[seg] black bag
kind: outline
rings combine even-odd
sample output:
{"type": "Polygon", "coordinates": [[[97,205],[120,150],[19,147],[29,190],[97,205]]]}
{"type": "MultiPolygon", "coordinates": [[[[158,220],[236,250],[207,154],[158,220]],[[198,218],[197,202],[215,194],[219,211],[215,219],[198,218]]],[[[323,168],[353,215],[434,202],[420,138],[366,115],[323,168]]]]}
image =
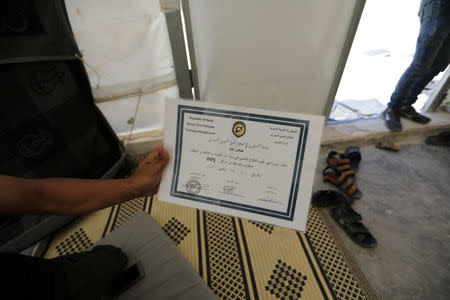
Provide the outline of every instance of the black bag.
{"type": "MultiPolygon", "coordinates": [[[[0,12],[0,89],[1,93],[0,126],[0,174],[28,178],[68,177],[93,179],[98,178],[113,178],[126,158],[123,146],[103,116],[94,103],[88,78],[68,20],[63,0],[7,0],[0,12]]],[[[16,252],[24,249],[72,220],[76,217],[58,216],[27,216],[29,217],[0,218],[0,251],[16,252]]]]}

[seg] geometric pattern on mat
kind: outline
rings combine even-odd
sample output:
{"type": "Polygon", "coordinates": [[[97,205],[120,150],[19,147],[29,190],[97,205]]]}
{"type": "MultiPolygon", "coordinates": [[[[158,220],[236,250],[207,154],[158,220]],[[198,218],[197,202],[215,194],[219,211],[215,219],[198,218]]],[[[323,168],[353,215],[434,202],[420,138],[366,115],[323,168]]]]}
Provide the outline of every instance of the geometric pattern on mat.
{"type": "Polygon", "coordinates": [[[162,228],[169,237],[170,238],[174,241],[176,245],[180,244],[186,236],[190,233],[190,229],[188,228],[174,217],[172,217],[162,228]]]}
{"type": "MultiPolygon", "coordinates": [[[[170,220],[182,221],[185,234],[181,234],[177,247],[205,281],[222,299],[294,299],[299,295],[283,296],[283,288],[281,288],[280,298],[265,288],[270,285],[271,275],[276,276],[273,272],[279,259],[288,266],[307,278],[300,294],[301,298],[312,299],[376,299],[373,291],[356,265],[349,262],[333,238],[334,233],[330,233],[325,222],[314,207],[310,208],[307,230],[307,235],[285,228],[275,226],[267,231],[248,220],[205,212],[191,208],[178,206],[159,201],[154,197],[138,199],[82,217],[56,234],[52,240],[45,255],[46,258],[82,251],[86,249],[130,218],[139,210],[143,210],[152,215],[160,226],[168,228],[170,220]]],[[[294,290],[293,284],[288,290],[294,290]]]]}
{"type": "Polygon", "coordinates": [[[361,288],[346,260],[337,246],[330,234],[325,223],[319,215],[317,209],[312,207],[309,213],[307,227],[307,234],[329,281],[338,299],[366,299],[361,288]]]}
{"type": "Polygon", "coordinates": [[[281,260],[279,259],[272,273],[265,289],[275,296],[276,298],[283,299],[299,299],[303,290],[307,276],[302,275],[302,273],[291,267],[281,260]]]}
{"type": "Polygon", "coordinates": [[[113,225],[113,229],[117,228],[131,218],[138,212],[145,209],[145,206],[147,201],[145,197],[141,197],[143,198],[137,198],[133,200],[120,204],[119,207],[118,212],[113,225]]]}
{"type": "Polygon", "coordinates": [[[81,228],[75,232],[55,247],[59,255],[67,255],[84,251],[93,245],[93,243],[85,232],[83,228],[81,228]]]}
{"type": "Polygon", "coordinates": [[[260,222],[254,221],[248,221],[252,224],[270,234],[271,234],[274,229],[275,226],[268,224],[260,222]]]}
{"type": "Polygon", "coordinates": [[[211,213],[204,213],[207,241],[207,249],[208,253],[207,262],[210,272],[210,278],[208,283],[211,288],[219,298],[228,299],[248,299],[248,295],[246,295],[245,285],[240,254],[238,250],[238,242],[236,239],[236,235],[233,217],[211,213]]]}

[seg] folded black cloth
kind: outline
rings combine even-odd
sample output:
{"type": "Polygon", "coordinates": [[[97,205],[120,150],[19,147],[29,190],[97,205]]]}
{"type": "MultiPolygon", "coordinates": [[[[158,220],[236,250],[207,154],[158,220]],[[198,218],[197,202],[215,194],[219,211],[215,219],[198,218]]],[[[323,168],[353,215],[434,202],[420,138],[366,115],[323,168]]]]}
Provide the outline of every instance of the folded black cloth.
{"type": "Polygon", "coordinates": [[[110,289],[115,280],[127,263],[127,257],[118,247],[106,245],[96,247],[91,251],[64,256],[51,259],[47,259],[10,253],[0,253],[0,264],[2,268],[0,279],[0,284],[2,288],[2,299],[35,299],[58,300],[62,299],[77,300],[93,300],[108,295],[110,289]]]}
{"type": "Polygon", "coordinates": [[[362,157],[361,156],[360,148],[356,146],[351,146],[346,149],[344,154],[350,161],[350,167],[354,170],[358,170],[359,168],[359,164],[361,160],[362,157]]]}
{"type": "Polygon", "coordinates": [[[311,203],[316,206],[319,207],[334,207],[342,203],[347,203],[351,205],[353,204],[354,200],[354,199],[339,191],[335,190],[320,190],[313,194],[311,203]]]}

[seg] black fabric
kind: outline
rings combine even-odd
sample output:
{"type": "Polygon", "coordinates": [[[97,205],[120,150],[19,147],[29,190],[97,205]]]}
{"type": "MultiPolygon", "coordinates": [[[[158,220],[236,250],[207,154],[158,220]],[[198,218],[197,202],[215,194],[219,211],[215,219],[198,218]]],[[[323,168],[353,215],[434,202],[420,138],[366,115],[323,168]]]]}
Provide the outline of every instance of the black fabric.
{"type": "MultiPolygon", "coordinates": [[[[107,175],[112,177],[123,154],[123,147],[101,113],[95,105],[86,71],[82,62],[78,59],[81,55],[76,44],[69,22],[63,0],[6,0],[1,3],[0,14],[0,84],[2,107],[0,111],[0,174],[28,178],[64,177],[94,179],[107,175]]],[[[33,237],[21,234],[42,221],[41,217],[28,216],[23,218],[0,218],[0,247],[16,238],[13,243],[22,247],[38,240],[71,221],[74,217],[69,217],[52,222],[33,232],[33,237]]],[[[8,243],[8,249],[18,249],[8,243]]]]}
{"type": "Polygon", "coordinates": [[[351,206],[354,202],[354,199],[339,191],[333,190],[319,190],[313,194],[311,203],[316,206],[321,207],[334,207],[344,202],[349,203],[351,206]]]}
{"type": "Polygon", "coordinates": [[[67,287],[71,300],[95,300],[100,298],[109,294],[115,281],[128,262],[128,259],[121,249],[110,245],[97,246],[90,251],[55,258],[52,260],[60,265],[67,279],[67,287]]]}
{"type": "Polygon", "coordinates": [[[0,11],[0,63],[22,60],[27,61],[31,61],[38,57],[73,56],[79,53],[67,16],[63,0],[48,0],[44,1],[34,0],[2,0],[0,11]]]}
{"type": "Polygon", "coordinates": [[[17,216],[8,217],[2,216],[0,214],[0,245],[2,245],[11,239],[20,234],[24,231],[24,227],[21,221],[21,218],[17,216]]]}
{"type": "Polygon", "coordinates": [[[18,254],[0,253],[0,264],[1,268],[0,275],[0,282],[1,298],[11,300],[20,300],[25,299],[30,300],[39,299],[54,300],[69,299],[67,280],[62,268],[56,263],[50,260],[39,258],[26,256],[18,254]]]}
{"type": "Polygon", "coordinates": [[[426,137],[425,143],[429,145],[446,146],[450,146],[450,131],[445,131],[447,132],[441,132],[440,134],[433,136],[429,136],[427,139],[426,137]]]}
{"type": "Polygon", "coordinates": [[[0,174],[30,178],[56,177],[99,178],[119,159],[121,154],[117,141],[105,123],[93,102],[87,82],[83,82],[84,69],[81,62],[77,60],[57,61],[0,65],[0,84],[3,96],[2,110],[0,110],[0,138],[3,142],[0,146],[0,174]]]}
{"type": "MultiPolygon", "coordinates": [[[[38,178],[61,177],[94,179],[102,177],[121,157],[123,149],[115,135],[93,102],[89,82],[82,62],[77,59],[6,64],[0,64],[0,87],[2,91],[2,109],[0,115],[0,174],[28,178],[38,178]]],[[[42,218],[25,217],[14,223],[10,220],[3,220],[4,225],[0,230],[0,246],[39,223],[42,218]],[[24,224],[24,220],[30,220],[29,224],[24,224]]]]}
{"type": "Polygon", "coordinates": [[[350,159],[350,165],[353,170],[358,170],[359,168],[359,164],[361,160],[361,153],[359,147],[355,146],[351,146],[346,149],[345,152],[346,157],[350,159]]]}
{"type": "Polygon", "coordinates": [[[128,260],[126,256],[119,248],[108,245],[96,247],[91,251],[50,259],[46,259],[21,255],[20,254],[0,253],[0,279],[1,299],[16,300],[44,299],[49,300],[96,300],[108,294],[115,280],[125,266],[128,260]]]}

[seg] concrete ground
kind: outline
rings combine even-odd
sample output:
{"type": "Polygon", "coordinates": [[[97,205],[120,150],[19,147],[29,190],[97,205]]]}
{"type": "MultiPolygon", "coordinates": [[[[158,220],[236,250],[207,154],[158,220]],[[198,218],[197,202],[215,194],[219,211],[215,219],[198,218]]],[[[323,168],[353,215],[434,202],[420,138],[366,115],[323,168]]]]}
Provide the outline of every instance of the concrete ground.
{"type": "MultiPolygon", "coordinates": [[[[373,1],[367,0],[352,46],[351,50],[336,97],[337,101],[351,99],[358,100],[377,99],[382,105],[386,105],[400,77],[411,62],[415,51],[417,38],[420,27],[420,21],[418,15],[420,1],[402,0],[379,0],[373,1]]],[[[422,93],[414,106],[417,110],[421,110],[429,95],[422,93]]],[[[440,80],[442,74],[435,79],[440,80]]]]}
{"type": "MultiPolygon", "coordinates": [[[[380,299],[450,299],[450,148],[429,146],[422,143],[402,145],[399,153],[386,152],[372,147],[362,148],[362,160],[357,176],[357,181],[364,196],[354,204],[354,209],[362,215],[364,223],[378,240],[378,246],[373,249],[362,248],[351,241],[339,227],[338,231],[347,248],[354,257],[380,299]]],[[[333,189],[333,186],[322,181],[321,171],[325,166],[325,157],[321,157],[319,164],[314,190],[323,189],[333,189]]]]}
{"type": "MultiPolygon", "coordinates": [[[[362,147],[362,163],[356,178],[364,195],[353,207],[362,214],[364,223],[379,241],[376,249],[364,249],[355,244],[338,228],[346,247],[355,258],[364,274],[372,285],[380,299],[450,299],[450,200],[450,152],[449,148],[428,146],[421,142],[425,137],[446,130],[450,130],[450,118],[448,113],[439,112],[428,115],[433,119],[427,126],[403,120],[404,131],[400,133],[389,133],[382,120],[376,119],[325,126],[322,137],[321,156],[316,177],[315,189],[333,189],[334,186],[322,182],[321,170],[325,167],[325,155],[332,149],[343,150],[352,144],[362,147]],[[400,153],[388,153],[370,146],[379,140],[392,141],[402,144],[400,153]]],[[[145,135],[126,144],[127,152],[134,155],[152,151],[157,143],[162,143],[162,131],[154,131],[149,135],[145,135]]]]}

